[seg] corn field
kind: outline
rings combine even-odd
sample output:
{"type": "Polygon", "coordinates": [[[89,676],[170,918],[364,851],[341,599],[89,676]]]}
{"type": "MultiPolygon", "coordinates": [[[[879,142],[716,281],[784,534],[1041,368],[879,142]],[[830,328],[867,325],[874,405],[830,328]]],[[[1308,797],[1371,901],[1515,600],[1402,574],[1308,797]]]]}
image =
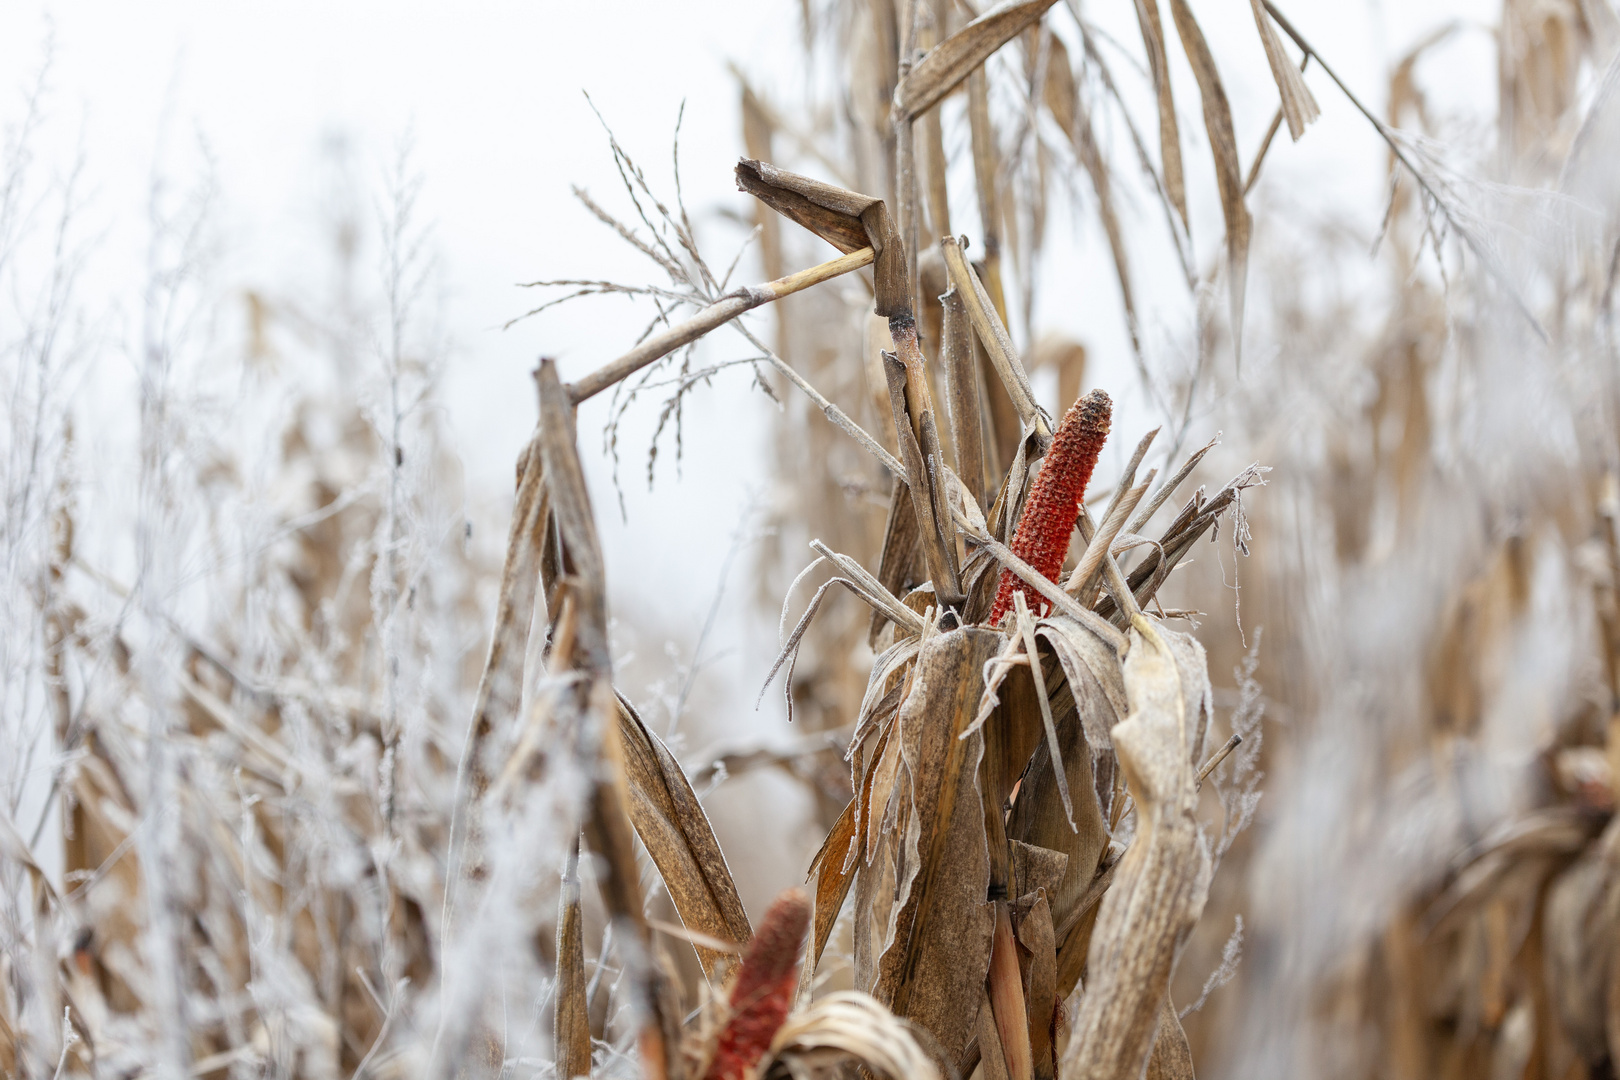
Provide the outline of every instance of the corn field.
{"type": "Polygon", "coordinates": [[[417,166],[400,156],[375,191],[344,187],[331,217],[329,267],[278,297],[211,289],[210,187],[153,191],[147,269],[122,355],[75,299],[95,242],[76,227],[85,193],[37,162],[43,81],[9,104],[0,180],[0,483],[0,1076],[24,1078],[648,1077],[657,1080],[1119,1080],[1230,1077],[1606,1079],[1620,1060],[1620,370],[1620,17],[1610,0],[1503,0],[1486,22],[1450,11],[1390,62],[1385,85],[1358,85],[1297,3],[807,0],[781,8],[780,37],[804,72],[797,87],[735,63],[736,161],[621,141],[605,111],[597,147],[623,185],[568,206],[641,261],[640,280],[579,277],[577,252],[544,250],[509,314],[532,329],[563,304],[605,311],[590,357],[536,357],[531,380],[486,391],[533,402],[534,421],[488,539],[440,402],[448,355],[424,299],[434,283],[417,166]],[[708,394],[744,384],[766,434],[727,418],[736,468],[768,477],[752,521],[701,523],[744,586],[716,594],[696,644],[665,682],[643,688],[625,639],[657,636],[657,599],[616,589],[603,524],[618,517],[650,560],[670,524],[625,508],[626,485],[670,483],[708,394]],[[1276,163],[1297,144],[1371,137],[1380,214],[1350,219],[1276,163]],[[730,618],[775,658],[723,692],[694,691],[712,629],[730,618]],[[755,905],[769,875],[722,837],[798,860],[783,791],[805,806],[818,840],[793,887],[755,905]],[[1077,340],[1045,325],[1099,282],[1108,320],[1077,340]],[[688,208],[680,182],[699,173],[735,181],[726,206],[688,208]],[[1443,59],[1465,42],[1489,48],[1494,81],[1443,59]],[[783,709],[789,735],[759,742],[752,710],[783,709]],[[116,420],[87,426],[86,397],[113,394],[116,420]]]}

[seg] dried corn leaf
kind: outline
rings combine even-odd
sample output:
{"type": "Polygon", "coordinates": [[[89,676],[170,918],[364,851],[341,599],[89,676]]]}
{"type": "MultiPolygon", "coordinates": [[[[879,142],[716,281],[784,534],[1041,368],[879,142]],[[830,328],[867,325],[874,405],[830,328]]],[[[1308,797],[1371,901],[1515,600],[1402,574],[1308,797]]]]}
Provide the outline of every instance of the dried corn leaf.
{"type": "MultiPolygon", "coordinates": [[[[1036,749],[1007,823],[1007,833],[1015,841],[1015,854],[1020,848],[1061,853],[1065,859],[1061,878],[1051,884],[1027,882],[1019,886],[1021,895],[1037,883],[1045,886],[1060,943],[1078,918],[1080,902],[1091,884],[1099,861],[1108,847],[1108,829],[1094,788],[1092,750],[1087,742],[1078,710],[1069,712],[1058,725],[1058,735],[1067,782],[1075,797],[1075,829],[1071,829],[1054,797],[1055,782],[1049,753],[1045,744],[1036,749]]],[[[1097,693],[1080,708],[1109,708],[1097,693]]],[[[1016,853],[1014,881],[1018,881],[1016,853]]]]}
{"type": "Polygon", "coordinates": [[[492,731],[516,716],[522,693],[523,669],[530,628],[534,617],[541,545],[549,510],[538,432],[519,457],[517,488],[489,651],[478,689],[473,718],[464,755],[471,799],[481,799],[489,786],[488,772],[483,759],[483,748],[492,731]]]}
{"type": "Polygon", "coordinates": [[[1088,1080],[1140,1074],[1149,1058],[1176,953],[1203,909],[1210,872],[1209,856],[1199,840],[1187,700],[1174,653],[1147,619],[1136,618],[1123,674],[1132,712],[1111,732],[1115,749],[1138,809],[1137,835],[1121,860],[1113,886],[1104,894],[1089,951],[1090,982],[1079,1006],[1065,1074],[1088,1080]]]}
{"type": "Polygon", "coordinates": [[[905,832],[910,824],[909,803],[901,800],[898,806],[899,823],[896,829],[882,833],[870,864],[861,867],[855,875],[854,924],[852,929],[854,980],[857,987],[871,988],[875,982],[878,959],[892,939],[899,867],[905,832]]]}
{"type": "Polygon", "coordinates": [[[617,925],[641,946],[621,950],[640,1027],[638,1042],[643,1069],[655,1078],[667,1075],[678,1044],[670,1036],[679,1018],[667,1012],[662,974],[653,962],[628,807],[632,801],[626,780],[619,702],[611,684],[612,662],[608,639],[604,564],[577,447],[575,408],[551,358],[541,360],[537,374],[540,403],[540,452],[554,519],[571,572],[564,584],[578,613],[567,662],[582,678],[564,694],[560,720],[576,724],[584,735],[579,744],[589,748],[595,734],[595,756],[576,763],[594,778],[586,801],[585,838],[604,863],[597,878],[604,905],[617,925]]]}
{"type": "Polygon", "coordinates": [[[766,1075],[772,1063],[779,1062],[793,1077],[844,1076],[850,1059],[874,1073],[895,1080],[940,1080],[940,1073],[930,1056],[919,1045],[908,1027],[868,994],[846,991],[831,994],[805,1011],[791,1016],[777,1031],[759,1075],[766,1075]]]}
{"type": "Polygon", "coordinates": [[[856,840],[857,799],[852,799],[835,823],[813,861],[810,873],[815,880],[813,930],[809,954],[801,967],[799,997],[807,1001],[810,986],[847,894],[856,877],[855,869],[848,856],[853,853],[856,840]]]}
{"type": "Polygon", "coordinates": [[[877,314],[884,316],[912,311],[912,303],[904,247],[883,200],[744,158],[734,169],[738,186],[847,254],[867,245],[873,249],[877,314]]]}
{"type": "Polygon", "coordinates": [[[1174,657],[1185,703],[1187,730],[1186,735],[1189,761],[1197,767],[1205,759],[1205,743],[1213,713],[1214,697],[1208,674],[1206,653],[1200,641],[1191,634],[1159,626],[1157,629],[1161,639],[1174,657]]]}
{"type": "Polygon", "coordinates": [[[1113,726],[1128,714],[1127,696],[1120,663],[1120,654],[1125,651],[1126,638],[1102,621],[1082,623],[1066,615],[1055,615],[1042,620],[1037,627],[1039,635],[1051,645],[1065,672],[1084,727],[1084,737],[1094,751],[1111,750],[1110,732],[1113,726]]]}
{"type": "Polygon", "coordinates": [[[611,675],[611,657],[607,637],[607,617],[604,566],[582,468],[578,454],[573,404],[557,373],[554,360],[542,359],[537,373],[541,410],[539,453],[554,520],[566,556],[573,569],[567,583],[578,607],[579,617],[575,635],[573,663],[579,670],[597,676],[611,675]]]}
{"type": "MultiPolygon", "coordinates": [[[[851,778],[852,790],[860,790],[870,781],[872,769],[886,751],[886,741],[892,733],[892,722],[905,695],[906,686],[904,680],[898,680],[870,712],[863,712],[845,758],[851,763],[851,778]]],[[[864,804],[857,807],[857,825],[866,820],[866,809],[864,804]]]]}
{"type": "Polygon", "coordinates": [[[1243,199],[1243,174],[1239,160],[1229,103],[1212,55],[1201,30],[1186,0],[1169,0],[1176,27],[1200,88],[1206,130],[1210,141],[1226,229],[1230,307],[1234,352],[1241,364],[1242,325],[1251,221],[1243,199]]]}
{"type": "Polygon", "coordinates": [[[976,1044],[970,1047],[958,1071],[963,1077],[972,1076],[976,1067],[980,1069],[981,1080],[1009,1080],[1009,1071],[994,1019],[993,1006],[986,991],[981,988],[981,1004],[975,1027],[976,1044]]]}
{"type": "Polygon", "coordinates": [[[864,822],[865,832],[864,850],[866,861],[869,865],[875,855],[881,834],[893,830],[899,809],[893,797],[900,776],[902,739],[896,735],[892,726],[886,736],[879,755],[869,775],[867,804],[870,809],[864,822]]]}
{"type": "Polygon", "coordinates": [[[1006,0],[963,27],[929,52],[900,83],[895,92],[895,108],[905,118],[915,118],[939,102],[1001,47],[1039,20],[1056,0],[1006,0]]]}
{"type": "Polygon", "coordinates": [[[559,901],[559,915],[556,933],[556,984],[554,992],[554,1040],[556,1076],[563,1078],[590,1076],[591,1048],[582,924],[580,887],[577,875],[577,849],[568,856],[559,901]]]}
{"type": "Polygon", "coordinates": [[[1530,859],[1549,857],[1567,857],[1581,852],[1591,840],[1593,829],[1590,819],[1574,807],[1557,806],[1534,811],[1497,827],[1459,858],[1451,880],[1441,895],[1430,904],[1421,921],[1423,930],[1430,934],[1444,929],[1457,917],[1474,909],[1477,904],[1491,896],[1502,879],[1514,867],[1530,859]]]}
{"type": "MultiPolygon", "coordinates": [[[[745,943],[752,935],[751,927],[725,860],[706,815],[678,762],[658,737],[649,731],[629,702],[619,694],[619,728],[630,800],[628,810],[637,832],[658,869],[682,922],[693,931],[723,940],[745,943]]],[[[699,945],[693,945],[709,978],[722,978],[731,957],[699,945]]]]}
{"type": "Polygon", "coordinates": [[[597,878],[603,901],[612,918],[624,920],[636,930],[645,930],[645,913],[629,815],[632,799],[626,783],[621,729],[614,719],[619,710],[613,690],[603,681],[590,685],[586,709],[579,723],[599,726],[602,733],[599,766],[601,773],[590,794],[584,832],[590,846],[602,860],[597,878]]]}
{"type": "Polygon", "coordinates": [[[983,284],[967,262],[957,238],[945,237],[941,243],[951,281],[961,294],[972,324],[1017,411],[1025,432],[1033,430],[1050,439],[1051,422],[1035,399],[1028,378],[1004,324],[983,284]]]}
{"type": "MultiPolygon", "coordinates": [[[[760,699],[783,666],[787,667],[784,685],[789,722],[793,717],[791,683],[793,668],[800,645],[822,602],[834,584],[844,586],[897,625],[897,631],[915,635],[923,629],[923,616],[908,607],[891,593],[868,571],[855,560],[833,551],[817,539],[810,542],[821,557],[803,572],[807,574],[823,559],[850,575],[832,577],[817,590],[792,632],[788,635],[761,688],[760,699]]],[[[869,682],[867,699],[863,703],[863,715],[871,703],[871,692],[874,682],[869,682]]]]}
{"type": "MultiPolygon", "coordinates": [[[[1060,40],[1048,34],[1049,55],[1043,98],[1054,118],[1070,140],[1077,157],[1086,171],[1097,200],[1097,213],[1107,239],[1121,294],[1121,301],[1133,350],[1141,366],[1139,331],[1130,272],[1128,254],[1113,198],[1111,175],[1096,138],[1089,109],[1081,98],[1070,64],[1067,51],[1060,40]]],[[[1060,401],[1070,401],[1079,395],[1077,384],[1074,393],[1060,392],[1060,401]]]]}
{"type": "Polygon", "coordinates": [[[1160,122],[1161,168],[1165,194],[1180,216],[1183,229],[1189,227],[1186,193],[1178,126],[1158,0],[1136,0],[1136,9],[1140,28],[1148,56],[1160,122]]]}
{"type": "Polygon", "coordinates": [[[964,628],[931,637],[919,655],[913,685],[898,717],[901,754],[909,784],[909,810],[892,941],[880,957],[875,996],[890,1003],[895,1012],[924,1026],[939,1039],[948,1061],[956,1059],[966,1047],[988,963],[994,909],[985,903],[990,870],[978,780],[983,744],[977,737],[957,738],[967,727],[980,697],[984,665],[1000,644],[999,634],[976,628],[964,628]]]}
{"type": "Polygon", "coordinates": [[[1010,884],[1010,895],[1022,897],[1040,890],[1050,896],[1064,878],[1070,857],[1064,852],[1011,839],[1009,843],[1010,884]]]}
{"type": "MultiPolygon", "coordinates": [[[[926,173],[926,191],[931,233],[935,237],[949,234],[951,230],[947,184],[947,160],[944,147],[942,118],[939,109],[931,109],[923,117],[924,158],[926,173]]],[[[919,248],[928,248],[927,244],[919,243],[919,248]]]]}
{"type": "Polygon", "coordinates": [[[979,208],[984,253],[982,257],[983,277],[998,316],[1005,322],[1006,309],[1000,271],[1001,233],[1003,222],[998,142],[990,113],[987,73],[980,67],[970,74],[967,81],[968,112],[971,150],[979,208]]]}
{"type": "Polygon", "coordinates": [[[1609,1015],[1615,1005],[1607,995],[1616,965],[1613,942],[1620,925],[1620,824],[1611,823],[1601,841],[1590,849],[1549,887],[1542,918],[1547,963],[1546,979],[1551,1010],[1562,1033],[1585,1061],[1600,1061],[1608,1050],[1609,1015]]]}
{"type": "Polygon", "coordinates": [[[1053,1032],[1055,1016],[1059,1004],[1056,992],[1056,947],[1052,913],[1046,893],[1038,892],[1021,900],[1014,906],[1017,912],[1016,931],[1019,944],[1028,955],[1025,979],[1029,1039],[1031,1051],[1032,1076],[1037,1080],[1052,1080],[1056,1072],[1053,1032]]]}
{"type": "Polygon", "coordinates": [[[1146,1080],[1194,1080],[1195,1076],[1190,1045],[1170,997],[1167,993],[1159,1015],[1157,1032],[1147,1067],[1146,1080]]]}
{"type": "Polygon", "coordinates": [[[851,745],[862,745],[876,732],[888,726],[906,693],[910,667],[922,647],[921,635],[912,635],[891,645],[872,662],[872,674],[867,679],[867,691],[860,701],[860,719],[851,738],[851,745]]]}
{"type": "Polygon", "coordinates": [[[913,634],[890,646],[874,660],[872,670],[859,712],[860,719],[853,741],[864,740],[870,727],[886,721],[891,712],[884,703],[895,693],[900,690],[921,647],[920,635],[913,634]]]}
{"type": "Polygon", "coordinates": [[[942,463],[936,438],[925,437],[934,434],[931,408],[922,412],[924,438],[920,440],[909,419],[916,412],[916,401],[909,401],[918,384],[910,380],[907,366],[893,353],[884,353],[892,413],[900,455],[909,476],[927,479],[908,486],[917,528],[917,535],[934,588],[946,607],[960,606],[960,588],[955,556],[955,529],[949,518],[939,467],[942,463]]]}
{"type": "Polygon", "coordinates": [[[1302,73],[1286,55],[1275,26],[1260,0],[1251,0],[1251,7],[1272,74],[1280,92],[1282,112],[1289,126],[1291,138],[1297,142],[1303,135],[1306,127],[1319,116],[1320,110],[1309,89],[1304,82],[1302,73]]]}
{"type": "Polygon", "coordinates": [[[981,408],[973,348],[971,322],[960,290],[953,283],[939,299],[943,308],[941,357],[946,379],[951,438],[956,473],[966,485],[970,501],[982,513],[987,488],[981,408]]]}
{"type": "Polygon", "coordinates": [[[1042,722],[1050,759],[1054,766],[1051,770],[1066,818],[1072,830],[1078,830],[1074,820],[1073,802],[1064,771],[1055,764],[1061,761],[1056,725],[1045,674],[1042,669],[1039,648],[1035,634],[1035,619],[1029,610],[1023,593],[1017,591],[1014,595],[1017,632],[1023,643],[1042,722]]]}
{"type": "MultiPolygon", "coordinates": [[[[963,567],[962,576],[963,588],[968,597],[963,612],[965,623],[978,624],[986,619],[992,607],[998,586],[1001,566],[988,550],[981,548],[969,556],[963,567]]],[[[974,535],[988,533],[988,527],[973,530],[974,535]]]]}
{"type": "Polygon", "coordinates": [[[1133,488],[1126,488],[1135,475],[1124,478],[1102,522],[1092,533],[1077,565],[1064,585],[1065,591],[1077,598],[1082,605],[1089,606],[1094,598],[1097,581],[1103,575],[1105,558],[1115,550],[1114,545],[1131,513],[1145,494],[1153,478],[1152,471],[1143,483],[1133,488]]]}

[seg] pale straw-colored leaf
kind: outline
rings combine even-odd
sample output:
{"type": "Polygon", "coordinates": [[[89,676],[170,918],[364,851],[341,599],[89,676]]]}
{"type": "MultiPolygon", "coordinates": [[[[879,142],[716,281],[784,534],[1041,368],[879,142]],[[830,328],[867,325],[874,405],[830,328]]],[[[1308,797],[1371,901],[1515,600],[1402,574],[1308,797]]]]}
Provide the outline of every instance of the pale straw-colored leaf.
{"type": "Polygon", "coordinates": [[[788,1066],[792,1075],[801,1075],[792,1067],[797,1064],[831,1075],[850,1060],[892,1080],[941,1080],[938,1068],[918,1042],[910,1027],[870,995],[856,991],[840,991],[828,995],[810,1008],[789,1017],[774,1036],[768,1058],[788,1066]]]}
{"type": "Polygon", "coordinates": [[[1243,197],[1243,178],[1228,99],[1208,44],[1186,0],[1169,0],[1178,33],[1200,89],[1206,130],[1210,142],[1226,230],[1228,285],[1234,351],[1240,366],[1243,316],[1251,222],[1243,197]]]}
{"type": "Polygon", "coordinates": [[[929,52],[897,87],[895,94],[896,111],[907,117],[917,117],[936,104],[997,50],[1039,19],[1056,0],[1005,0],[963,27],[929,52]]]}
{"type": "Polygon", "coordinates": [[[1287,56],[1276,28],[1260,0],[1250,0],[1251,7],[1272,74],[1280,92],[1282,109],[1292,140],[1297,141],[1303,136],[1306,127],[1321,115],[1319,107],[1303,79],[1303,74],[1287,56]]]}

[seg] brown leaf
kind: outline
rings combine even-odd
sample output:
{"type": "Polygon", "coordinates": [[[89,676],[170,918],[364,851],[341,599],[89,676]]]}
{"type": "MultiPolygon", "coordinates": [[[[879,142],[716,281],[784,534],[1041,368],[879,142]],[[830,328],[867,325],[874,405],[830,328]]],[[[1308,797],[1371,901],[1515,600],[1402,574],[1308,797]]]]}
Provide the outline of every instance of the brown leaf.
{"type": "Polygon", "coordinates": [[[1038,624],[1038,635],[1053,648],[1066,675],[1084,727],[1084,737],[1094,750],[1111,750],[1110,729],[1128,714],[1128,702],[1119,656],[1124,651],[1126,638],[1100,619],[1083,623],[1064,615],[1052,615],[1038,624]]]}
{"type": "MultiPolygon", "coordinates": [[[[890,403],[901,460],[910,477],[925,477],[927,482],[907,485],[920,542],[931,581],[943,604],[958,608],[961,601],[958,569],[955,564],[955,530],[940,514],[945,507],[939,471],[929,469],[924,446],[913,429],[908,401],[918,385],[905,364],[893,353],[885,354],[885,373],[888,379],[890,403]]],[[[938,463],[936,438],[927,459],[938,463]]],[[[930,409],[922,415],[931,434],[932,414],[930,409]]]]}
{"type": "Polygon", "coordinates": [[[1020,901],[1017,907],[1022,913],[1017,920],[1017,937],[1021,948],[1029,953],[1026,981],[1026,995],[1032,1074],[1035,1080],[1052,1080],[1057,1069],[1053,1049],[1053,1020],[1058,1004],[1056,993],[1056,948],[1052,914],[1045,892],[1039,892],[1020,901]]]}
{"type": "MultiPolygon", "coordinates": [[[[783,1063],[783,1068],[773,1073],[794,1076],[851,1075],[848,1065],[855,1062],[865,1067],[860,1075],[875,1075],[894,1080],[940,1080],[939,1070],[915,1037],[914,1031],[865,993],[835,992],[804,1011],[789,1017],[776,1034],[771,1047],[773,1059],[783,1063]]],[[[767,1060],[757,1075],[773,1075],[772,1062],[767,1060]]]]}
{"type": "Polygon", "coordinates": [[[1555,1021],[1583,1059],[1596,1062],[1607,1053],[1615,1026],[1611,1017],[1616,1004],[1610,997],[1615,962],[1614,935],[1620,924],[1620,817],[1610,822],[1601,839],[1549,886],[1542,916],[1549,1004],[1555,1021]]]}
{"type": "Polygon", "coordinates": [[[876,312],[884,317],[913,310],[903,245],[883,200],[784,170],[764,162],[742,159],[734,169],[738,186],[847,254],[869,245],[875,253],[876,312]]]}
{"type": "Polygon", "coordinates": [[[1156,1035],[1147,1068],[1146,1080],[1195,1080],[1191,1049],[1172,1001],[1167,993],[1160,1011],[1156,1035]]]}
{"type": "Polygon", "coordinates": [[[493,729],[514,719],[521,696],[525,653],[535,610],[540,551],[550,509],[537,433],[519,457],[517,490],[488,656],[479,685],[466,755],[470,798],[475,804],[489,788],[489,775],[483,759],[483,747],[493,729]]]}
{"type": "Polygon", "coordinates": [[[1115,751],[1137,805],[1138,832],[1120,862],[1113,886],[1104,894],[1091,940],[1087,967],[1091,976],[1075,1020],[1065,1073],[1081,1080],[1096,1080],[1140,1073],[1149,1058],[1176,953],[1204,907],[1210,871],[1209,856],[1199,842],[1194,774],[1190,756],[1187,701],[1174,653],[1147,619],[1137,616],[1123,673],[1132,713],[1111,731],[1115,751]]]}
{"type": "Polygon", "coordinates": [[[799,1000],[808,1000],[809,989],[822,954],[831,935],[849,888],[856,878],[855,867],[847,855],[851,853],[856,836],[856,799],[852,799],[836,821],[811,864],[810,876],[815,879],[813,906],[814,912],[809,954],[800,969],[799,1000]]]}
{"type": "Polygon", "coordinates": [[[983,510],[987,490],[982,416],[973,348],[971,320],[959,289],[952,283],[940,299],[943,309],[941,358],[946,380],[952,446],[956,470],[979,507],[983,510]]]}
{"type": "Polygon", "coordinates": [[[958,739],[971,721],[980,696],[984,663],[998,650],[999,634],[975,628],[965,628],[934,636],[922,646],[912,688],[898,716],[902,758],[910,784],[910,818],[905,829],[905,854],[893,943],[880,959],[875,996],[936,1035],[948,1060],[955,1060],[967,1045],[988,962],[993,908],[985,902],[990,871],[977,776],[983,742],[976,736],[958,739]]]}
{"type": "MultiPolygon", "coordinates": [[[[1076,829],[1071,829],[1057,796],[1050,755],[1044,743],[1036,749],[1008,821],[1008,835],[1029,851],[1061,852],[1065,861],[1060,879],[1045,887],[1060,943],[1078,918],[1078,904],[1087,891],[1108,841],[1108,832],[1095,791],[1092,775],[1092,750],[1085,739],[1082,722],[1076,712],[1071,710],[1057,726],[1068,787],[1074,796],[1076,829]]],[[[1026,882],[1019,886],[1019,896],[1043,882],[1026,882]]],[[[1098,703],[1093,699],[1084,707],[1095,709],[1098,703]]]]}
{"type": "Polygon", "coordinates": [[[554,1039],[556,1075],[563,1078],[590,1076],[591,1040],[586,992],[585,963],[583,943],[580,888],[577,872],[578,848],[570,851],[565,869],[559,901],[559,915],[556,933],[556,981],[554,995],[554,1039]]]}
{"type": "Polygon", "coordinates": [[[626,777],[618,701],[612,686],[612,662],[608,639],[604,564],[577,447],[575,408],[551,358],[542,359],[536,374],[540,403],[539,449],[564,561],[573,571],[562,582],[576,615],[567,661],[582,678],[566,689],[558,719],[597,735],[596,755],[573,763],[594,778],[587,797],[584,834],[592,849],[603,859],[597,882],[606,910],[625,933],[634,934],[641,948],[627,950],[626,976],[641,1022],[638,1043],[643,1071],[654,1079],[667,1076],[676,1045],[669,1035],[679,1019],[669,1013],[646,922],[628,806],[631,800],[626,777]]]}
{"type": "Polygon", "coordinates": [[[895,92],[895,109],[910,119],[918,116],[940,101],[1006,43],[1040,19],[1056,0],[1006,0],[963,27],[929,52],[900,83],[895,92]]]}
{"type": "Polygon", "coordinates": [[[1200,87],[1205,125],[1211,146],[1226,228],[1230,306],[1234,351],[1240,362],[1247,260],[1252,223],[1243,200],[1243,176],[1239,160],[1229,103],[1207,42],[1186,0],[1169,0],[1177,31],[1200,87]]]}
{"type": "Polygon", "coordinates": [[[869,811],[864,825],[865,837],[863,849],[866,861],[870,862],[876,851],[881,834],[892,829],[896,818],[896,808],[893,798],[900,777],[901,757],[901,739],[895,729],[896,725],[891,725],[881,745],[881,751],[869,773],[867,790],[869,811]]]}
{"type": "Polygon", "coordinates": [[[1282,112],[1289,126],[1291,138],[1297,142],[1303,135],[1306,127],[1320,115],[1319,107],[1303,79],[1302,73],[1286,55],[1275,26],[1260,0],[1250,0],[1252,10],[1272,74],[1280,92],[1282,112]]]}
{"type": "Polygon", "coordinates": [[[1135,0],[1138,20],[1149,60],[1160,121],[1161,165],[1166,196],[1179,214],[1184,228],[1188,227],[1188,214],[1178,126],[1158,0],[1135,0]]]}
{"type": "MultiPolygon", "coordinates": [[[[975,1027],[978,1051],[978,1062],[982,1067],[982,1080],[1009,1080],[1008,1068],[995,1024],[992,1005],[986,992],[981,987],[981,1004],[975,1027]]],[[[963,1076],[972,1076],[972,1068],[965,1065],[960,1071],[963,1076]]]]}
{"type": "Polygon", "coordinates": [[[985,70],[975,69],[967,80],[968,112],[970,131],[970,148],[974,169],[984,253],[982,257],[983,276],[999,319],[1006,320],[1006,309],[1000,274],[1001,232],[1003,225],[999,153],[995,128],[989,111],[988,78],[985,70]]]}
{"type": "Polygon", "coordinates": [[[1066,852],[1010,839],[1010,895],[1022,897],[1040,890],[1050,897],[1065,876],[1070,859],[1066,852]]]}
{"type": "MultiPolygon", "coordinates": [[[[681,920],[690,929],[725,941],[748,942],[752,930],[724,857],[704,811],[678,762],[659,738],[648,729],[628,701],[619,694],[619,730],[624,753],[625,774],[630,793],[629,811],[633,825],[658,869],[681,920]]],[[[708,948],[693,945],[706,973],[711,979],[722,978],[731,958],[708,948]]]]}
{"type": "Polygon", "coordinates": [[[1026,431],[1035,430],[1050,438],[1051,425],[1036,401],[1027,376],[1004,324],[985,287],[966,260],[957,238],[947,237],[941,241],[950,280],[961,295],[973,326],[1016,409],[1026,431]]]}
{"type": "Polygon", "coordinates": [[[577,449],[574,409],[566,388],[561,384],[553,359],[542,359],[536,375],[540,393],[541,424],[538,436],[540,458],[556,527],[572,571],[568,582],[580,612],[575,644],[575,666],[592,675],[610,675],[611,660],[607,637],[605,570],[587,489],[577,449]]]}

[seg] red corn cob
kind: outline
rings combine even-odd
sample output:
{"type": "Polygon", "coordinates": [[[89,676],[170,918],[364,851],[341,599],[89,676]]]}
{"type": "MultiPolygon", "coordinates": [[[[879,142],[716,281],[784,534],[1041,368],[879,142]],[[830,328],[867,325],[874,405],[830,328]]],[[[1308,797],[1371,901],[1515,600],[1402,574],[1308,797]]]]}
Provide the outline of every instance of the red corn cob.
{"type": "MultiPolygon", "coordinates": [[[[1055,580],[1060,573],[1081,501],[1110,428],[1112,400],[1100,388],[1081,397],[1067,411],[1050,446],[1027,499],[1011,546],[1012,551],[1049,579],[1055,580]]],[[[997,594],[987,624],[995,627],[1013,606],[1013,592],[1024,592],[1032,611],[1043,614],[1051,605],[1033,588],[1009,570],[1002,571],[997,594]]]]}
{"type": "Polygon", "coordinates": [[[810,920],[811,907],[803,892],[794,888],[779,895],[768,910],[745,955],[730,997],[731,1016],[718,1037],[715,1053],[704,1080],[744,1080],[751,1075],[787,1015],[795,994],[800,952],[810,920]]]}

